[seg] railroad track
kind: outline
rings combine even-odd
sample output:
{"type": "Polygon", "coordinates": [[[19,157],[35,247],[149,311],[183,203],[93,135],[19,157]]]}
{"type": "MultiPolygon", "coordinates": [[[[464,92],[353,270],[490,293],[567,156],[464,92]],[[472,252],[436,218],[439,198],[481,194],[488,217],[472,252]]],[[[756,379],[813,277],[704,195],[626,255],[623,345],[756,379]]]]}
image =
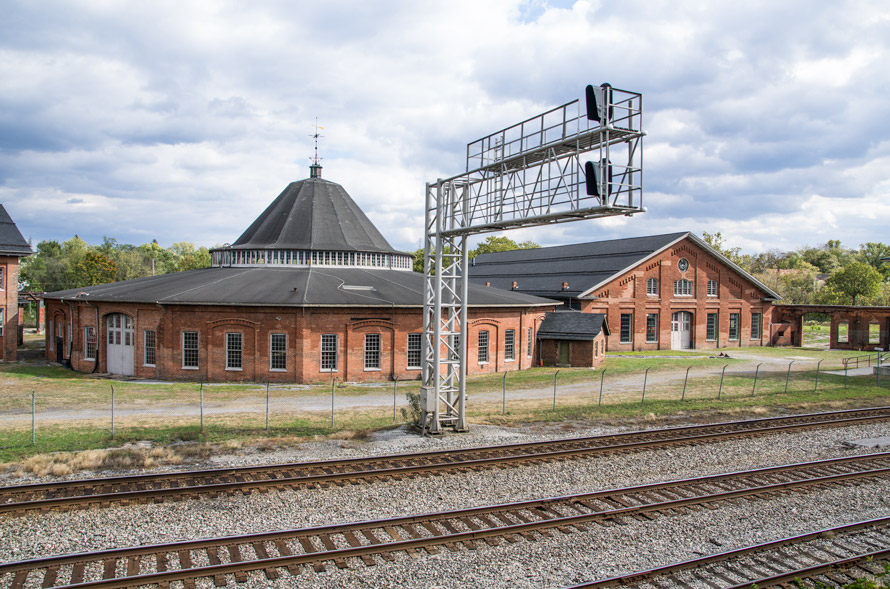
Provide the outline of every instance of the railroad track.
{"type": "Polygon", "coordinates": [[[619,587],[628,588],[713,586],[714,581],[722,588],[746,589],[787,584],[794,587],[842,587],[861,579],[869,579],[879,575],[890,581],[890,518],[880,518],[782,539],[652,569],[576,585],[569,589],[619,587]]]}
{"type": "Polygon", "coordinates": [[[465,470],[474,470],[539,461],[565,460],[599,453],[630,451],[669,445],[683,445],[802,429],[845,426],[890,419],[890,407],[863,409],[660,429],[609,435],[495,446],[325,461],[89,479],[0,487],[0,513],[22,514],[28,511],[149,502],[247,492],[259,489],[280,489],[355,484],[376,480],[421,476],[465,470]]]}
{"type": "Polygon", "coordinates": [[[737,501],[878,479],[890,479],[890,452],[774,467],[560,497],[445,512],[309,528],[84,553],[0,564],[0,585],[18,589],[26,586],[125,587],[148,585],[166,587],[173,581],[183,582],[185,587],[194,587],[197,578],[210,578],[220,587],[233,581],[246,581],[250,571],[263,571],[269,580],[287,574],[319,573],[331,566],[339,568],[370,566],[393,559],[396,552],[418,557],[428,553],[477,549],[482,544],[497,545],[503,542],[534,541],[542,537],[586,530],[592,525],[618,525],[628,518],[646,519],[737,501]]]}

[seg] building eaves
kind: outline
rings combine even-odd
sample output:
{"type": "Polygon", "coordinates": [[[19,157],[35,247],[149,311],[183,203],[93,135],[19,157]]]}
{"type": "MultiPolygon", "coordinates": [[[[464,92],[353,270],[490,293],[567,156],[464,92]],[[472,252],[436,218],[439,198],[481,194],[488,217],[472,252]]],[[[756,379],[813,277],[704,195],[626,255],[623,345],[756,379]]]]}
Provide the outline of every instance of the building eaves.
{"type": "Polygon", "coordinates": [[[5,209],[0,203],[0,255],[23,256],[27,256],[33,253],[31,247],[22,235],[18,228],[5,209]]]}

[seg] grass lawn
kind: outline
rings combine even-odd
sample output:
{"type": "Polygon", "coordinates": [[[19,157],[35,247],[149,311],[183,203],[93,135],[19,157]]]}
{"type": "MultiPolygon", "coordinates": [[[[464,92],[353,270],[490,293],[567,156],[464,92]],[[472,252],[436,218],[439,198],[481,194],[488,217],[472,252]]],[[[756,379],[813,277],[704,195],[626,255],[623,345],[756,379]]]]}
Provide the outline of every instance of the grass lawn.
{"type": "MultiPolygon", "coordinates": [[[[320,436],[361,437],[369,432],[399,426],[406,421],[400,409],[393,418],[393,403],[357,408],[337,408],[332,429],[330,409],[296,411],[294,404],[300,400],[330,396],[331,384],[270,386],[269,397],[272,408],[267,432],[265,418],[266,384],[203,385],[205,407],[227,406],[225,413],[205,412],[202,429],[198,414],[202,385],[194,383],[155,383],[107,380],[56,367],[21,364],[0,365],[0,414],[17,417],[0,431],[0,462],[17,462],[50,452],[74,452],[116,447],[124,443],[147,440],[157,445],[191,442],[201,445],[238,444],[261,445],[290,444],[320,436]],[[37,445],[31,445],[30,411],[32,390],[36,396],[38,414],[37,445]],[[77,419],[49,417],[57,410],[83,412],[77,419]],[[111,388],[115,396],[115,433],[111,436],[111,388]],[[164,408],[185,407],[190,411],[165,414],[164,408]]],[[[775,407],[815,411],[828,408],[887,405],[890,398],[890,382],[879,383],[871,376],[844,377],[825,373],[842,368],[842,359],[862,353],[812,348],[750,348],[679,352],[669,351],[608,355],[603,370],[543,367],[522,371],[468,377],[468,421],[504,425],[540,421],[593,420],[686,414],[697,412],[756,413],[775,407]],[[506,376],[507,392],[506,412],[500,399],[506,376]],[[556,411],[550,394],[557,381],[556,411]],[[821,359],[820,374],[816,391],[816,365],[821,359]],[[761,361],[756,383],[754,365],[761,361]],[[728,354],[729,358],[714,357],[719,351],[728,354]],[[601,381],[604,391],[601,406],[599,395],[601,381]]],[[[392,395],[393,382],[370,385],[335,383],[336,398],[392,395]]],[[[396,399],[399,408],[406,407],[405,394],[419,391],[419,381],[397,382],[396,399]]]]}

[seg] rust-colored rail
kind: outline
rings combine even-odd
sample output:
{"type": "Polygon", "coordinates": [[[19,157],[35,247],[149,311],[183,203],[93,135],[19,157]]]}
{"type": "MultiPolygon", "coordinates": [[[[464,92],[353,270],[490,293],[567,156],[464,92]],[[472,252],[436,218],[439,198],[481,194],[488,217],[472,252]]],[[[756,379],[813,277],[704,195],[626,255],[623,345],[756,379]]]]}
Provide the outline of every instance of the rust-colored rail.
{"type": "Polygon", "coordinates": [[[575,585],[568,589],[604,589],[610,587],[633,588],[655,586],[688,586],[709,579],[728,589],[746,589],[791,583],[795,586],[829,587],[846,585],[858,579],[887,573],[890,562],[890,517],[886,517],[835,527],[702,557],[660,567],[575,585]]]}
{"type": "Polygon", "coordinates": [[[272,580],[285,573],[323,572],[329,565],[344,568],[393,560],[393,553],[404,552],[415,555],[476,548],[480,541],[494,546],[502,542],[533,541],[557,532],[567,534],[586,529],[592,524],[610,525],[628,517],[651,518],[680,509],[746,497],[756,497],[875,478],[890,479],[890,452],[811,462],[574,495],[454,511],[293,530],[119,549],[45,558],[0,564],[0,585],[18,589],[27,585],[90,587],[124,587],[151,584],[166,586],[173,581],[181,581],[190,588],[198,578],[213,578],[218,586],[233,580],[245,581],[249,571],[262,571],[272,580]]]}
{"type": "Polygon", "coordinates": [[[837,427],[890,419],[890,407],[872,408],[660,429],[599,436],[451,450],[324,461],[88,479],[4,487],[0,487],[0,513],[23,513],[28,510],[60,509],[86,505],[99,506],[132,502],[161,501],[167,499],[250,491],[259,488],[290,488],[347,484],[384,478],[397,478],[468,469],[483,469],[498,465],[526,463],[532,461],[569,459],[594,454],[705,442],[736,437],[747,437],[785,431],[824,427],[837,427]]]}

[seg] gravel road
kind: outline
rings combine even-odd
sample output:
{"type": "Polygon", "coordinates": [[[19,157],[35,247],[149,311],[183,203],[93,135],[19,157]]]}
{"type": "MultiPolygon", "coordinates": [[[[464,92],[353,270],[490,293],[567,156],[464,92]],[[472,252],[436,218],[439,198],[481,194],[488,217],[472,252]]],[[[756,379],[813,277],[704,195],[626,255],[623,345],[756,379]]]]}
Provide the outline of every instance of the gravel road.
{"type": "MultiPolygon", "coordinates": [[[[767,466],[888,450],[856,446],[852,441],[890,435],[889,424],[879,423],[862,426],[773,435],[716,443],[497,470],[343,487],[265,493],[173,503],[0,518],[0,560],[7,561],[63,553],[371,519],[531,499],[767,466]]],[[[890,497],[886,482],[868,483],[777,497],[660,517],[648,522],[629,521],[624,525],[590,527],[590,531],[492,547],[481,544],[476,551],[443,552],[417,559],[403,555],[369,568],[352,562],[350,569],[303,575],[298,580],[285,573],[278,581],[268,581],[262,573],[252,574],[243,587],[536,587],[559,587],[826,527],[890,514],[890,497]]],[[[383,433],[366,442],[328,440],[274,453],[219,456],[206,466],[310,460],[505,443],[621,431],[620,427],[595,427],[566,432],[547,425],[512,428],[474,426],[470,433],[425,440],[400,431],[383,433]]],[[[213,587],[208,579],[198,586],[213,587]]]]}

